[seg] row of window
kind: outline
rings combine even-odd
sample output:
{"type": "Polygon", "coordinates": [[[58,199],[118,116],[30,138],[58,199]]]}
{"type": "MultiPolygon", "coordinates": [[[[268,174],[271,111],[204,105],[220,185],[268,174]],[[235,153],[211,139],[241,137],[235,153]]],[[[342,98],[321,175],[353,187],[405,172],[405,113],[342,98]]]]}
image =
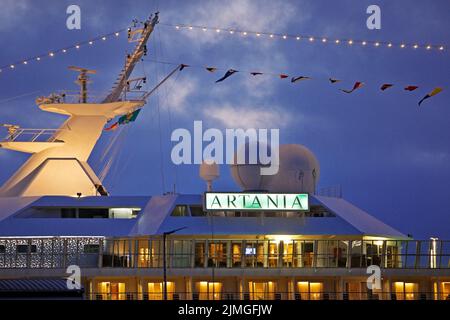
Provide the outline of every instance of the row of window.
{"type": "Polygon", "coordinates": [[[335,217],[335,214],[331,212],[324,207],[319,205],[311,205],[309,211],[305,212],[291,212],[263,211],[217,211],[208,212],[204,211],[202,206],[198,205],[176,205],[172,211],[171,216],[178,217],[184,217],[188,216],[195,217],[211,216],[234,217],[258,217],[262,216],[267,217],[335,217]]]}

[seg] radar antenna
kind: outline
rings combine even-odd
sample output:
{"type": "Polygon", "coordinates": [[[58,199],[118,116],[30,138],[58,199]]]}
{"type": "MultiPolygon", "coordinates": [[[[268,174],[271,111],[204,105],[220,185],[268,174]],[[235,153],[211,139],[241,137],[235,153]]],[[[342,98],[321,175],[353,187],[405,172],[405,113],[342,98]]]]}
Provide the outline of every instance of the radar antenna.
{"type": "Polygon", "coordinates": [[[89,79],[88,74],[96,74],[96,70],[91,70],[84,68],[73,66],[69,66],[68,69],[79,72],[79,73],[76,83],[80,85],[80,97],[79,102],[82,103],[87,103],[87,83],[90,83],[89,79]]]}

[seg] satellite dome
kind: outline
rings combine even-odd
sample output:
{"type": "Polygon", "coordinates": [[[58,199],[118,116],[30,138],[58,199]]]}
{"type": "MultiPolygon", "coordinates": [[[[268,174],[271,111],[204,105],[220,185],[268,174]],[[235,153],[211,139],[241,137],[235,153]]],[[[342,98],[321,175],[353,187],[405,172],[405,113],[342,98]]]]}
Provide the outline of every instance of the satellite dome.
{"type": "Polygon", "coordinates": [[[279,152],[279,169],[277,174],[273,175],[260,175],[261,164],[249,165],[231,165],[231,172],[236,183],[244,190],[261,190],[272,192],[303,192],[313,194],[320,177],[320,167],[318,161],[313,153],[309,149],[304,146],[296,144],[288,144],[284,145],[280,145],[279,152]]]}
{"type": "Polygon", "coordinates": [[[259,158],[259,148],[263,147],[267,149],[267,153],[270,153],[270,146],[264,145],[260,142],[248,142],[244,145],[242,145],[234,155],[233,162],[230,166],[232,176],[235,182],[245,191],[267,191],[267,187],[272,176],[265,175],[261,175],[261,168],[269,166],[270,165],[263,165],[259,158]],[[249,152],[252,148],[257,151],[257,157],[255,163],[250,163],[249,152]],[[244,162],[245,159],[245,164],[241,164],[238,162],[244,162]],[[246,158],[238,158],[238,156],[246,158]]]}

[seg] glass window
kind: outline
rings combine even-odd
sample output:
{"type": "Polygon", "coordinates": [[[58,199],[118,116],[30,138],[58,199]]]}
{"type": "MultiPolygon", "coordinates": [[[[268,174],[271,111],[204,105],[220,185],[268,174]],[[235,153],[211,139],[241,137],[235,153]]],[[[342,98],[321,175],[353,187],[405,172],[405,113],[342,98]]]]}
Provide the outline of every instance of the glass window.
{"type": "Polygon", "coordinates": [[[297,288],[298,292],[300,295],[302,300],[321,300],[322,298],[323,288],[323,284],[324,283],[320,282],[299,281],[298,283],[297,281],[297,288]]]}
{"type": "Polygon", "coordinates": [[[279,249],[278,251],[279,242],[273,241],[272,240],[269,244],[268,261],[269,268],[270,267],[278,267],[278,255],[279,249]]]}
{"type": "Polygon", "coordinates": [[[192,216],[206,216],[206,214],[203,210],[202,206],[190,206],[191,217],[192,216]]]}
{"type": "Polygon", "coordinates": [[[187,206],[183,205],[176,205],[171,214],[171,216],[188,216],[187,206]]]}
{"type": "Polygon", "coordinates": [[[222,283],[220,282],[214,282],[202,281],[197,283],[197,289],[199,293],[199,300],[221,300],[222,288],[222,283]]]}
{"type": "Polygon", "coordinates": [[[232,245],[232,267],[241,267],[242,265],[242,252],[241,254],[242,243],[238,242],[240,243],[233,242],[232,245]]]}
{"type": "Polygon", "coordinates": [[[264,267],[265,254],[264,251],[264,242],[260,242],[254,241],[256,242],[248,242],[246,243],[245,252],[245,262],[246,266],[251,267],[264,267]]]}
{"type": "Polygon", "coordinates": [[[397,300],[415,300],[418,294],[418,284],[416,283],[398,282],[394,282],[394,291],[396,295],[397,300]]]}
{"type": "Polygon", "coordinates": [[[275,283],[271,281],[265,282],[256,282],[250,281],[249,283],[249,287],[250,299],[253,300],[273,300],[276,292],[276,285],[275,283]]]}
{"type": "Polygon", "coordinates": [[[196,242],[195,245],[195,267],[204,267],[205,255],[205,243],[203,242],[196,242]]]}
{"type": "MultiPolygon", "coordinates": [[[[148,299],[151,300],[163,300],[164,298],[164,289],[163,282],[149,282],[148,285],[148,299]]],[[[173,296],[175,292],[175,286],[174,282],[169,282],[168,280],[167,285],[167,299],[169,300],[173,300],[173,296]]]]}
{"type": "Polygon", "coordinates": [[[97,244],[86,244],[85,246],[84,244],[83,251],[86,255],[87,254],[99,253],[100,246],[97,244]]]}
{"type": "Polygon", "coordinates": [[[119,282],[100,282],[98,286],[99,288],[99,292],[102,298],[102,300],[125,300],[126,296],[125,283],[119,282]]]}
{"type": "Polygon", "coordinates": [[[208,267],[225,267],[228,265],[226,264],[227,258],[226,254],[227,250],[227,243],[225,242],[217,242],[211,243],[210,241],[209,246],[209,250],[208,267]]]}
{"type": "Polygon", "coordinates": [[[61,218],[76,218],[77,216],[77,209],[75,208],[61,208],[61,218]]]}
{"type": "Polygon", "coordinates": [[[88,218],[105,219],[109,218],[109,209],[107,208],[80,208],[79,211],[79,218],[88,218]]]}

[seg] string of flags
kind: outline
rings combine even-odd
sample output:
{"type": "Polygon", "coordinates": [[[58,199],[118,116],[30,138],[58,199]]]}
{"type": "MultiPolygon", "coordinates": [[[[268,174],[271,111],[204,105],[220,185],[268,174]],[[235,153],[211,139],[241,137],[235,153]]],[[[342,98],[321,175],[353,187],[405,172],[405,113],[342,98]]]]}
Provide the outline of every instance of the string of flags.
{"type": "MultiPolygon", "coordinates": [[[[223,69],[212,66],[205,66],[181,64],[171,62],[146,59],[146,61],[163,64],[178,65],[180,71],[190,67],[203,69],[210,73],[214,73],[221,70],[226,72],[214,82],[216,83],[220,83],[238,73],[247,73],[253,77],[266,75],[278,77],[280,79],[290,79],[290,82],[294,84],[299,82],[313,80],[313,77],[302,75],[291,76],[284,73],[279,73],[256,71],[249,71],[230,69],[223,69]]],[[[339,88],[339,91],[349,94],[364,87],[365,83],[362,81],[356,81],[351,88],[339,88]]],[[[436,87],[419,101],[419,107],[423,101],[438,94],[444,90],[440,87],[436,87]]],[[[397,85],[390,83],[383,83],[379,88],[380,91],[385,91],[397,85]]],[[[416,85],[408,85],[403,87],[404,91],[412,92],[420,88],[416,85]]],[[[331,77],[328,77],[328,82],[333,85],[339,83],[344,80],[331,77]]]]}
{"type": "Polygon", "coordinates": [[[111,125],[104,129],[106,131],[113,131],[117,129],[120,125],[124,125],[135,121],[139,114],[141,110],[141,108],[139,108],[134,111],[119,117],[119,119],[111,125]]]}
{"type": "Polygon", "coordinates": [[[257,38],[275,39],[300,41],[304,40],[308,43],[314,43],[318,42],[324,44],[334,44],[336,45],[345,44],[349,46],[356,46],[380,48],[382,47],[403,49],[410,48],[414,50],[419,49],[424,49],[428,51],[436,51],[441,52],[446,50],[446,47],[442,44],[419,43],[417,42],[413,43],[386,41],[378,41],[353,39],[348,37],[339,39],[322,36],[301,34],[283,34],[272,32],[263,32],[244,30],[233,28],[225,28],[204,26],[185,24],[160,23],[160,25],[176,29],[177,30],[201,30],[204,32],[211,31],[217,34],[221,34],[225,33],[231,35],[246,37],[253,36],[257,38]]]}

